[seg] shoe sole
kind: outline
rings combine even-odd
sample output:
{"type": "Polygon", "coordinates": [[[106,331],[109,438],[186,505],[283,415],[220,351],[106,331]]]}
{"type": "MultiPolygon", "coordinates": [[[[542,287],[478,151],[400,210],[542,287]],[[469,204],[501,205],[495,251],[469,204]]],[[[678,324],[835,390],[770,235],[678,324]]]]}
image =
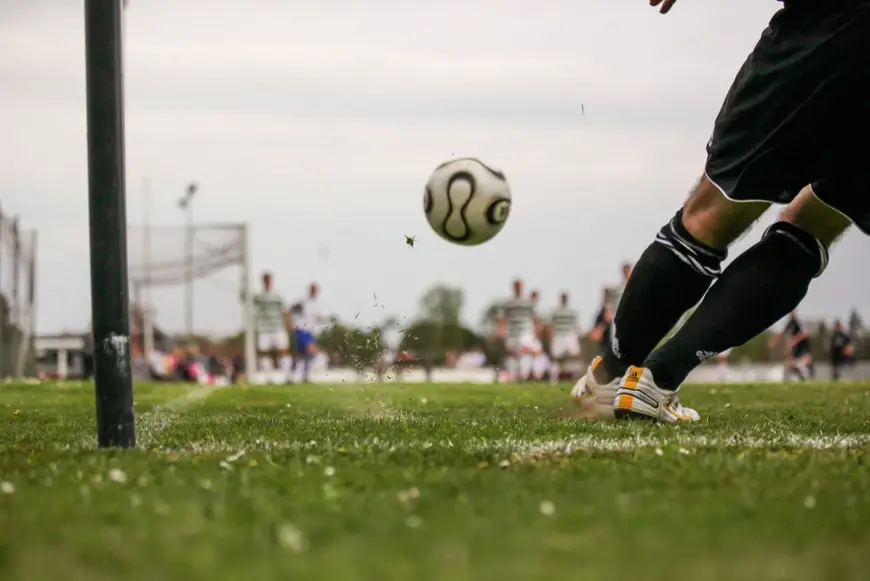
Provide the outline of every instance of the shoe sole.
{"type": "Polygon", "coordinates": [[[625,409],[615,409],[613,413],[615,419],[620,420],[650,421],[654,422],[658,421],[657,418],[631,410],[625,409]]]}

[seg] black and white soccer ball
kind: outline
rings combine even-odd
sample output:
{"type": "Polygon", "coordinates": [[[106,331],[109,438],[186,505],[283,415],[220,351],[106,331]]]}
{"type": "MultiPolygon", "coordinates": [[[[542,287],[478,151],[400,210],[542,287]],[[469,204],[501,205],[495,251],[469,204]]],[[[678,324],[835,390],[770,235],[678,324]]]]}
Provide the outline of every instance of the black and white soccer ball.
{"type": "Polygon", "coordinates": [[[451,242],[462,245],[479,245],[491,239],[501,231],[510,213],[511,203],[510,188],[504,173],[474,158],[459,158],[441,164],[434,170],[427,183],[424,194],[424,210],[429,224],[438,235],[451,242]]]}

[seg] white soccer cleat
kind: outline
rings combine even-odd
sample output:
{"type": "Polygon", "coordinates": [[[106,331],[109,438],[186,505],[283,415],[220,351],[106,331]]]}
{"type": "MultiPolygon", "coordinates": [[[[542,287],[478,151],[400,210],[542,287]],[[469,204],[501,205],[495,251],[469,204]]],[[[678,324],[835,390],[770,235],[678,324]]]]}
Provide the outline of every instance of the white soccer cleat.
{"type": "Polygon", "coordinates": [[[574,400],[583,410],[585,415],[596,418],[612,418],[614,403],[617,391],[620,385],[620,378],[616,378],[607,384],[600,384],[594,379],[593,371],[602,361],[602,356],[596,356],[590,364],[585,374],[572,388],[571,395],[574,400]]]}
{"type": "Polygon", "coordinates": [[[696,411],[682,406],[679,401],[677,391],[665,390],[656,386],[652,373],[649,369],[631,366],[627,371],[620,383],[614,405],[614,414],[617,419],[648,419],[666,423],[689,422],[699,421],[700,416],[696,411]]]}

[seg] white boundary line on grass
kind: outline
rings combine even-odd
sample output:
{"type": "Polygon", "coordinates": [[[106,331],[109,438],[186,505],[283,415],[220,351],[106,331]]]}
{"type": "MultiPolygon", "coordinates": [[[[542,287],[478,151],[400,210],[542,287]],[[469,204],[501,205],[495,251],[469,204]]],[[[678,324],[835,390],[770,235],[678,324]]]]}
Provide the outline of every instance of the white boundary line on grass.
{"type": "Polygon", "coordinates": [[[157,405],[151,410],[136,418],[138,445],[143,448],[148,448],[155,438],[166,429],[175,423],[183,412],[195,403],[206,399],[216,392],[228,386],[220,385],[200,385],[167,402],[157,405]]]}
{"type": "Polygon", "coordinates": [[[386,453],[451,449],[470,454],[480,453],[560,456],[586,451],[605,451],[626,452],[648,448],[666,449],[678,447],[681,453],[690,453],[694,449],[781,449],[822,450],[859,448],[870,445],[870,434],[830,435],[807,435],[787,432],[768,436],[750,436],[714,437],[697,434],[672,434],[660,436],[633,435],[619,436],[599,434],[590,434],[563,439],[547,440],[512,438],[495,439],[475,438],[455,442],[450,440],[430,441],[397,440],[393,441],[376,438],[350,441],[300,441],[254,440],[235,442],[192,442],[179,447],[161,447],[159,451],[168,453],[215,454],[236,454],[240,451],[257,452],[297,451],[325,452],[341,449],[348,451],[372,450],[386,453]]]}

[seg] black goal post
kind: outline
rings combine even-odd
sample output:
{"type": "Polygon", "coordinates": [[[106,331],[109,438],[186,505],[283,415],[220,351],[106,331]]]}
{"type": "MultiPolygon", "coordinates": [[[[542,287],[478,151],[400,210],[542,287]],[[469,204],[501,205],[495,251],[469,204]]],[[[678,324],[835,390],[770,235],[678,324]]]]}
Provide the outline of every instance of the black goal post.
{"type": "Polygon", "coordinates": [[[98,441],[100,447],[134,448],[136,443],[129,341],[129,311],[126,236],[125,170],[122,39],[122,0],[85,0],[85,32],[87,111],[87,134],[92,324],[98,441]]]}

